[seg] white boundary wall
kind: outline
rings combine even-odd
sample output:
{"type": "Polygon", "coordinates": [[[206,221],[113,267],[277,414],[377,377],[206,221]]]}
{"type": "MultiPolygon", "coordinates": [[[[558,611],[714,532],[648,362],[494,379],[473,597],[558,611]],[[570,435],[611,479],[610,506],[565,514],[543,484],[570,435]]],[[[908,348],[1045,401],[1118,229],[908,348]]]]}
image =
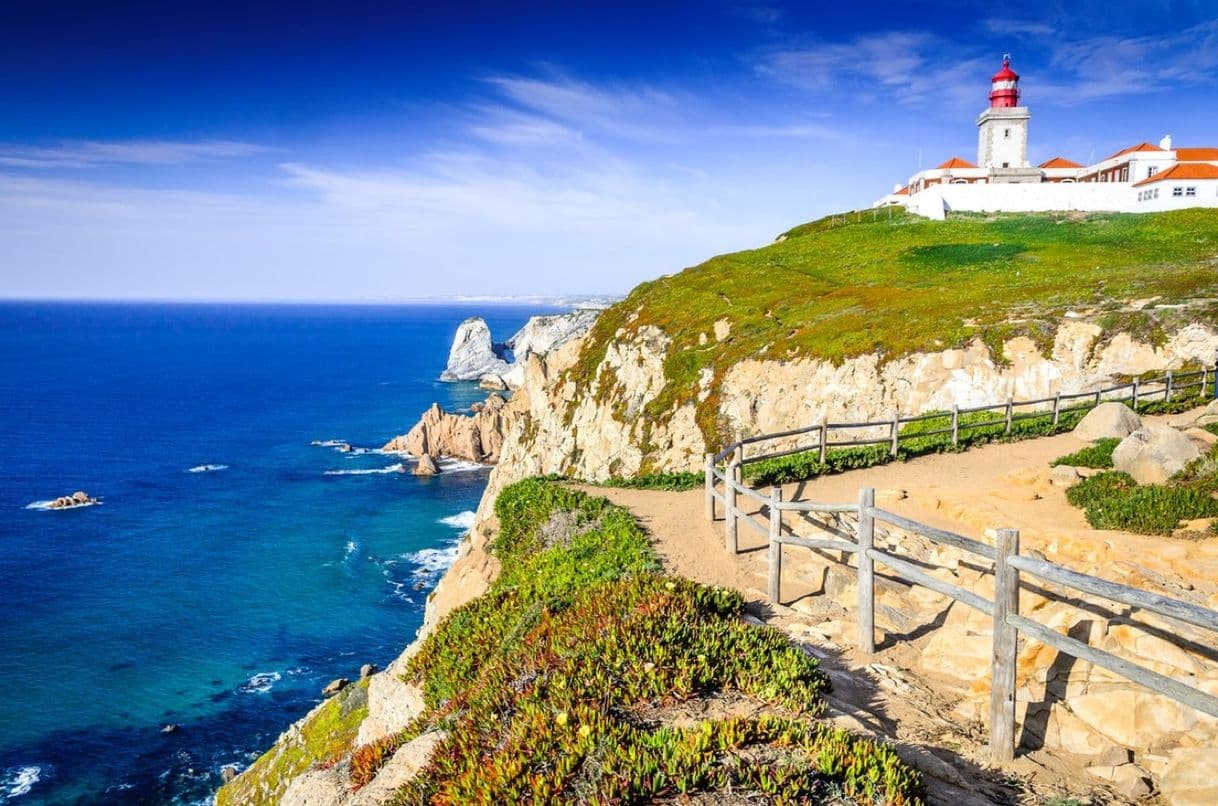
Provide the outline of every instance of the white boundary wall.
{"type": "Polygon", "coordinates": [[[1218,207],[1218,180],[1182,180],[1181,184],[1197,187],[1197,194],[1192,197],[1172,197],[1172,187],[1178,183],[1166,181],[1145,186],[1159,189],[1159,198],[1138,202],[1138,192],[1146,188],[1136,188],[1127,183],[1012,183],[936,185],[908,198],[907,207],[912,212],[934,220],[943,220],[948,212],[1039,212],[1064,211],[1153,212],[1194,207],[1218,207]]]}

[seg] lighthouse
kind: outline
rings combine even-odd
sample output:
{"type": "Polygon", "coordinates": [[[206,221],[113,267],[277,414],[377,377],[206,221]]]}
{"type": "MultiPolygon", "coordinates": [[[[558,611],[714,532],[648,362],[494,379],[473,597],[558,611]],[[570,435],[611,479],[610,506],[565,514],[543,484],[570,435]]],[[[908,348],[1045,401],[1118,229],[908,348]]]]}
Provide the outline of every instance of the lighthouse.
{"type": "Polygon", "coordinates": [[[1020,105],[1019,75],[1010,67],[1010,55],[1003,57],[1002,68],[992,77],[989,98],[990,103],[977,120],[979,131],[977,166],[988,169],[990,182],[1023,182],[1040,181],[1040,173],[1029,165],[1027,154],[1029,109],[1020,105]]]}

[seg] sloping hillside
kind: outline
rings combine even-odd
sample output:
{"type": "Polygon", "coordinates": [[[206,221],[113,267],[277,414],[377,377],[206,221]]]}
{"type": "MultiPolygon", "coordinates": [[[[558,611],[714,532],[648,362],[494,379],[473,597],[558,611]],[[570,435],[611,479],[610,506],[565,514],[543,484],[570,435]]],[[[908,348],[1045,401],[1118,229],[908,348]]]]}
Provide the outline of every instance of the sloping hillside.
{"type": "MultiPolygon", "coordinates": [[[[664,361],[665,387],[648,402],[645,413],[661,420],[678,405],[697,401],[699,426],[709,441],[720,428],[717,383],[728,369],[746,359],[781,361],[804,357],[835,361],[875,353],[883,362],[911,354],[960,347],[979,337],[1000,357],[1002,341],[1018,335],[1029,335],[1047,356],[1060,323],[1079,316],[1102,327],[1107,338],[1122,332],[1155,345],[1188,321],[1213,322],[1218,311],[1218,210],[1188,210],[1153,215],[1016,215],[957,217],[936,223],[902,213],[868,211],[827,218],[797,227],[766,247],[712,258],[699,266],[643,284],[602,316],[567,377],[576,382],[597,378],[609,346],[651,325],[671,339],[664,361]],[[699,396],[699,378],[712,393],[699,396]]],[[[612,379],[600,377],[599,395],[611,394],[612,379]]]]}

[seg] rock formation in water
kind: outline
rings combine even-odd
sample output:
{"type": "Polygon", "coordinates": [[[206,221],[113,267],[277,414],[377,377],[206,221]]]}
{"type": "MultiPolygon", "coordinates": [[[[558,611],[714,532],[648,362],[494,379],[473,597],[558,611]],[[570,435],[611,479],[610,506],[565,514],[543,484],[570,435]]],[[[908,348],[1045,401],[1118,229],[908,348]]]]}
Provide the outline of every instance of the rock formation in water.
{"type": "Polygon", "coordinates": [[[405,452],[417,457],[451,457],[479,463],[493,463],[498,461],[503,439],[501,411],[505,405],[505,399],[497,394],[491,394],[485,403],[475,404],[470,415],[465,415],[447,412],[435,403],[407,434],[396,437],[384,446],[383,450],[394,452],[405,452]]]}
{"type": "Polygon", "coordinates": [[[508,371],[510,365],[504,360],[505,346],[493,343],[488,324],[480,317],[471,317],[460,323],[451,348],[446,369],[440,374],[440,380],[449,382],[477,380],[487,375],[502,375],[508,371]]]}

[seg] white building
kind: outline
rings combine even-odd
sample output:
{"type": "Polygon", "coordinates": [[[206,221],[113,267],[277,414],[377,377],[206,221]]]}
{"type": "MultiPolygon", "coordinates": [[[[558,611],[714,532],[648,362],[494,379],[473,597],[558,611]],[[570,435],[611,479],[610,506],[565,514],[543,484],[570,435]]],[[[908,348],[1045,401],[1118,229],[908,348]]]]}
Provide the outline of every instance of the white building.
{"type": "Polygon", "coordinates": [[[1218,147],[1175,148],[1169,135],[1156,145],[1141,142],[1088,167],[1059,156],[1033,167],[1027,160],[1029,109],[1020,105],[1019,78],[1005,57],[1002,68],[992,79],[989,107],[978,118],[978,152],[976,164],[955,156],[931,169],[919,171],[908,182],[876,202],[876,206],[901,205],[918,214],[940,220],[953,211],[993,212],[1080,211],[1146,212],[1195,207],[1218,207],[1218,147]]]}

